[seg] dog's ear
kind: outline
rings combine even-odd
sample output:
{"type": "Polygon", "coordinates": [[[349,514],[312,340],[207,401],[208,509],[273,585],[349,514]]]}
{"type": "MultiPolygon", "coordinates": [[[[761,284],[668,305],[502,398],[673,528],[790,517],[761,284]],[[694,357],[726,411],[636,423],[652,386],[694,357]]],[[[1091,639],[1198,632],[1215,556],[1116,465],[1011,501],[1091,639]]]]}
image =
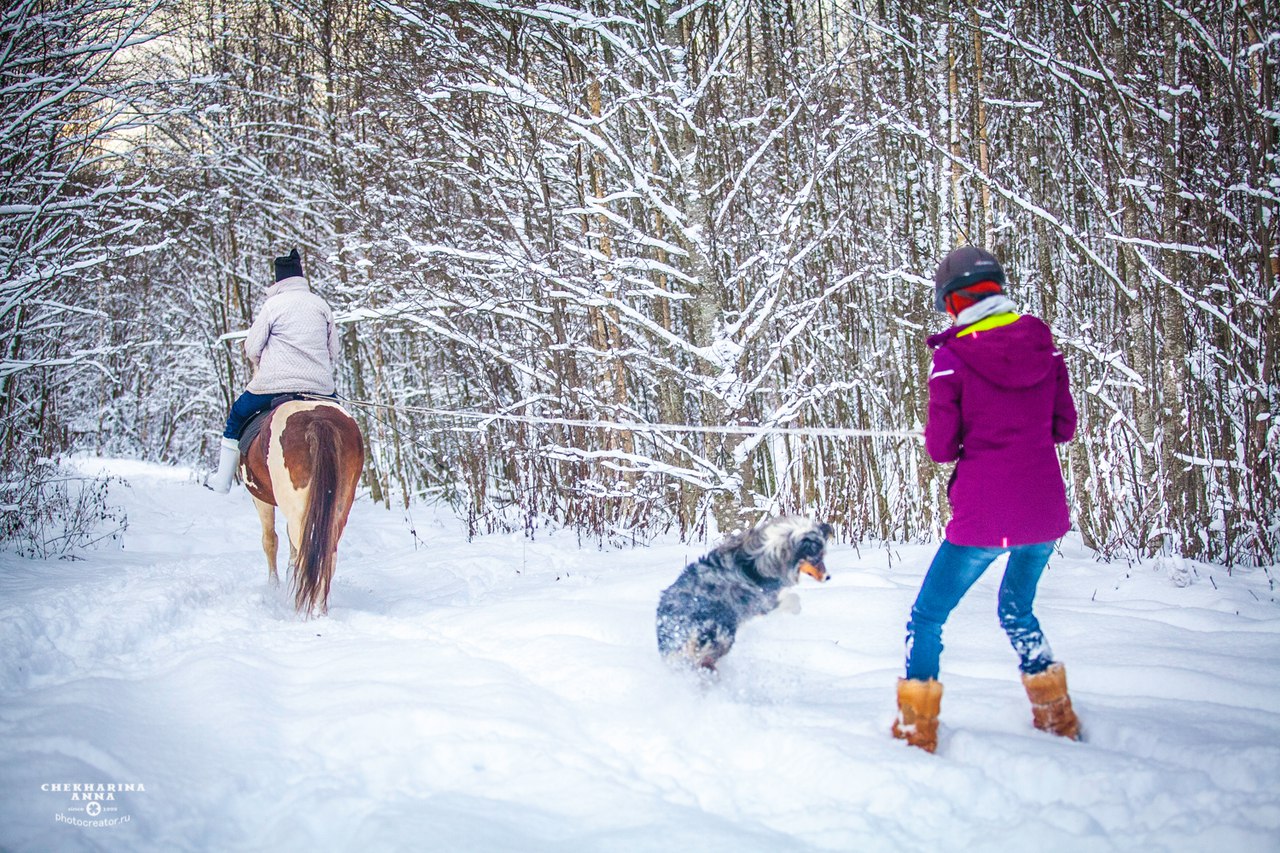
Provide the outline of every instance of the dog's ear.
{"type": "Polygon", "coordinates": [[[834,530],[832,526],[824,522],[821,522],[817,525],[825,540],[830,540],[834,534],[834,530]]]}

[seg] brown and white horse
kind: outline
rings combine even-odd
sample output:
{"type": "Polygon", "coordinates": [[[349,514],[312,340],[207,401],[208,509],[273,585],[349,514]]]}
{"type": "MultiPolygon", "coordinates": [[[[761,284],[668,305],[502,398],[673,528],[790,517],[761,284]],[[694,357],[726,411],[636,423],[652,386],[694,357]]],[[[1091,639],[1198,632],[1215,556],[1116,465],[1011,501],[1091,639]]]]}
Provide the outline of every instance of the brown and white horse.
{"type": "Polygon", "coordinates": [[[336,565],[336,550],[352,505],[363,464],[363,442],[358,426],[349,414],[336,403],[317,400],[289,401],[275,408],[241,456],[241,468],[246,487],[253,497],[262,525],[262,545],[267,558],[270,580],[278,585],[276,554],[279,540],[275,530],[275,509],[277,505],[286,519],[290,549],[291,583],[297,611],[309,617],[316,610],[326,614],[330,585],[336,565]]]}

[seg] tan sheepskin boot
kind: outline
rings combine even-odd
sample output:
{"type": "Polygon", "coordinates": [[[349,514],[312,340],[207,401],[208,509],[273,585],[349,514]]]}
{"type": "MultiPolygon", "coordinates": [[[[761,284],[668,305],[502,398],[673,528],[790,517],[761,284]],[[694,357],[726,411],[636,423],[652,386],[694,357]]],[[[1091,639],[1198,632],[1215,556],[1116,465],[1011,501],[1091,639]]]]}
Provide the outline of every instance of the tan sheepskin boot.
{"type": "Polygon", "coordinates": [[[1080,725],[1068,695],[1065,668],[1062,663],[1054,663],[1040,673],[1022,676],[1024,687],[1032,705],[1033,721],[1035,728],[1075,740],[1080,739],[1080,725]]]}
{"type": "Polygon", "coordinates": [[[937,744],[938,717],[943,689],[942,684],[934,679],[924,680],[900,678],[897,687],[898,715],[892,727],[893,736],[931,753],[935,751],[937,744]]]}

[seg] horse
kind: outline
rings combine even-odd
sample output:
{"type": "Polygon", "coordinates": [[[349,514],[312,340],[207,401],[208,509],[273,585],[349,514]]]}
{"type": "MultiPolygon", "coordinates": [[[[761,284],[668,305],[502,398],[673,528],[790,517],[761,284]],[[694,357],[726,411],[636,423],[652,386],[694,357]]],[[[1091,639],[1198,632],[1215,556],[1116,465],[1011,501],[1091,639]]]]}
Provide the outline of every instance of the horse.
{"type": "Polygon", "coordinates": [[[268,562],[270,583],[279,585],[276,560],[278,537],[275,531],[275,508],[279,507],[286,520],[290,547],[291,585],[297,612],[309,618],[314,612],[327,613],[329,591],[336,564],[336,549],[351,510],[364,459],[363,439],[355,420],[338,404],[327,400],[305,399],[286,402],[271,410],[259,431],[241,451],[240,463],[243,480],[254,501],[262,526],[262,546],[268,562]]]}

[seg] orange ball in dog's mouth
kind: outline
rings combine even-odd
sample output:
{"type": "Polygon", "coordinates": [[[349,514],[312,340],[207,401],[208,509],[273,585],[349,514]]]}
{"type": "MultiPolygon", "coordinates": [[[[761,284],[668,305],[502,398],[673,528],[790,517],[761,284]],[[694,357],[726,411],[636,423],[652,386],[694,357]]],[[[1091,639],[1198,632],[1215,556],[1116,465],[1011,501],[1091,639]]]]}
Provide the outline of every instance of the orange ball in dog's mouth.
{"type": "Polygon", "coordinates": [[[802,560],[798,566],[798,571],[813,578],[819,582],[823,582],[828,579],[828,575],[822,562],[817,563],[807,560],[802,560]]]}

